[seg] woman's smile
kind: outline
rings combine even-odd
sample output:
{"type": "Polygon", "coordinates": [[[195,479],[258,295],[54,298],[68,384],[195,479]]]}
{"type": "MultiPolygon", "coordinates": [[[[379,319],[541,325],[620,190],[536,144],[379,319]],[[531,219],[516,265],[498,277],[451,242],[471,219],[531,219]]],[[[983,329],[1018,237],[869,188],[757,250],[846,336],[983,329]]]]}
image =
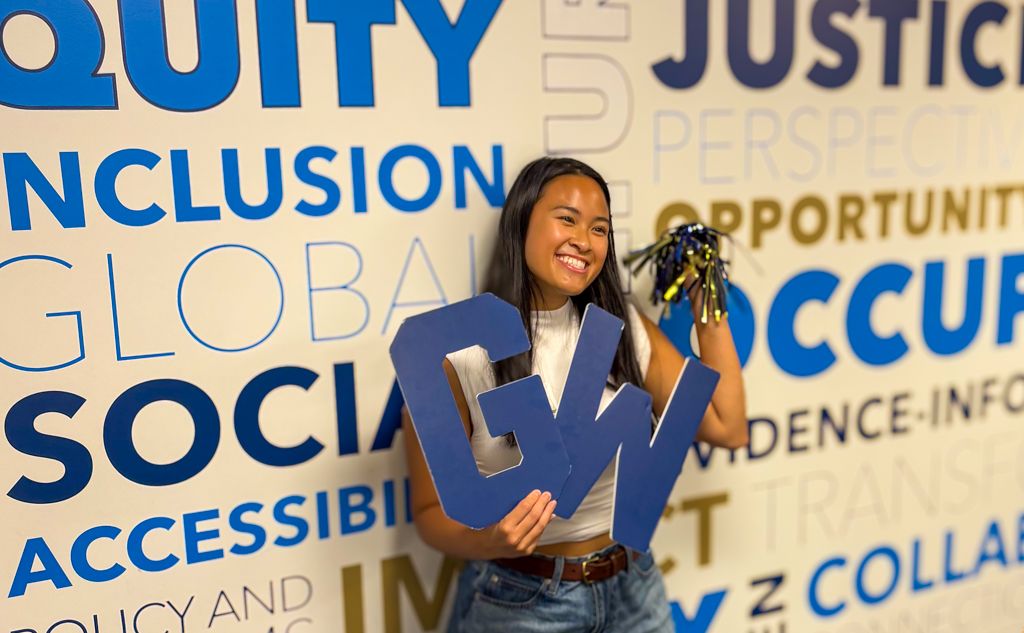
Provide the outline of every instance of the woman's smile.
{"type": "Polygon", "coordinates": [[[572,272],[580,274],[584,273],[589,264],[588,262],[578,257],[566,254],[559,254],[554,257],[555,259],[572,272]]]}

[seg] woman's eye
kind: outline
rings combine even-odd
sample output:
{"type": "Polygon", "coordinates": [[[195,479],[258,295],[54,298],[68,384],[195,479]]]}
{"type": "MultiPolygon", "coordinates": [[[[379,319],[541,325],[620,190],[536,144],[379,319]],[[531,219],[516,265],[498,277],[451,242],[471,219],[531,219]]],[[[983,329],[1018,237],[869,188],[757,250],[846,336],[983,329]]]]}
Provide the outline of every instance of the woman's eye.
{"type": "Polygon", "coordinates": [[[559,220],[560,219],[564,221],[569,224],[573,224],[575,219],[571,217],[573,216],[564,215],[566,216],[560,216],[559,220]]]}
{"type": "Polygon", "coordinates": [[[604,227],[595,227],[594,231],[598,232],[598,234],[602,235],[606,235],[608,230],[604,227]]]}

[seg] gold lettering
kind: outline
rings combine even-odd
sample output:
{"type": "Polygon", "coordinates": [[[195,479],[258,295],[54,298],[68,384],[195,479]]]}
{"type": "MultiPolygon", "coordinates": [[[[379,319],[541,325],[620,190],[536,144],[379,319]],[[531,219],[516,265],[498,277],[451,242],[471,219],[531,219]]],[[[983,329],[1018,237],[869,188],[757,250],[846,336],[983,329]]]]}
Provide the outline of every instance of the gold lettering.
{"type": "Polygon", "coordinates": [[[986,225],[987,217],[987,203],[988,193],[987,188],[981,187],[980,192],[978,228],[980,230],[984,230],[986,225]]]}
{"type": "Polygon", "coordinates": [[[807,245],[813,244],[822,238],[828,227],[828,216],[824,201],[820,197],[813,195],[807,195],[797,200],[790,217],[790,228],[792,236],[798,243],[807,245]],[[802,213],[806,210],[812,210],[811,218],[816,215],[815,229],[806,233],[800,219],[807,214],[802,213]]]}
{"type": "Polygon", "coordinates": [[[677,202],[664,207],[658,215],[655,230],[655,235],[659,236],[671,227],[681,224],[699,222],[701,221],[694,207],[686,203],[681,202],[677,202]]]}
{"type": "Polygon", "coordinates": [[[880,215],[879,222],[879,237],[884,238],[888,236],[890,219],[890,210],[891,204],[897,200],[898,194],[895,192],[888,191],[884,192],[876,192],[873,197],[874,201],[879,204],[880,215]]]}
{"type": "Polygon", "coordinates": [[[685,512],[695,510],[698,514],[698,562],[700,566],[707,566],[711,561],[711,538],[712,530],[711,511],[714,506],[728,503],[728,492],[723,492],[684,500],[680,508],[685,512]]]}
{"type": "Polygon", "coordinates": [[[776,227],[780,224],[782,215],[781,206],[777,200],[766,198],[755,199],[752,204],[752,211],[753,217],[751,237],[751,248],[756,249],[762,245],[762,235],[765,230],[772,229],[776,227]]]}
{"type": "Polygon", "coordinates": [[[934,198],[934,190],[928,189],[925,193],[924,215],[923,220],[919,223],[915,223],[913,209],[913,196],[912,192],[907,192],[907,198],[906,207],[904,211],[904,225],[906,232],[910,235],[921,235],[928,229],[931,224],[934,198]]]}
{"type": "Polygon", "coordinates": [[[966,188],[963,191],[963,198],[958,202],[954,196],[954,192],[949,189],[944,189],[943,204],[943,214],[942,233],[949,233],[950,221],[955,218],[959,227],[961,232],[966,232],[968,228],[968,215],[970,199],[970,189],[966,188]]]}
{"type": "Polygon", "coordinates": [[[1015,186],[1005,186],[999,186],[994,188],[994,192],[999,200],[999,228],[1005,228],[1008,221],[1009,203],[1009,195],[1019,188],[1015,186]]]}
{"type": "Polygon", "coordinates": [[[742,223],[742,211],[740,207],[736,202],[730,201],[716,201],[711,203],[710,217],[711,227],[726,233],[731,233],[737,229],[742,223]]]}
{"type": "Polygon", "coordinates": [[[362,580],[362,565],[354,565],[341,568],[341,578],[344,626],[345,633],[363,633],[365,629],[365,623],[363,611],[364,602],[362,580]]]}
{"type": "Polygon", "coordinates": [[[443,558],[437,580],[434,584],[433,598],[429,599],[426,594],[409,556],[404,555],[381,561],[384,619],[386,633],[401,633],[401,606],[400,595],[401,587],[405,587],[420,627],[428,631],[437,628],[448,591],[457,573],[462,568],[462,561],[447,556],[443,558]]]}
{"type": "Polygon", "coordinates": [[[846,241],[847,230],[851,230],[857,240],[865,240],[865,235],[861,224],[861,220],[865,210],[865,205],[863,197],[857,194],[844,194],[839,196],[839,219],[838,242],[846,241]]]}

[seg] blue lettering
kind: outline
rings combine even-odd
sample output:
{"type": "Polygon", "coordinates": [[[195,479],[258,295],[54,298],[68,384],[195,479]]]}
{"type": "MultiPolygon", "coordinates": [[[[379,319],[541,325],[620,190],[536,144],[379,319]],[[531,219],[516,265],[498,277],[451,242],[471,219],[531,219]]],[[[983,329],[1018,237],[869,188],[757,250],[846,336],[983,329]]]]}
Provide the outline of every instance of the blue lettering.
{"type": "Polygon", "coordinates": [[[13,231],[31,230],[28,200],[28,190],[30,186],[63,229],[86,227],[79,158],[77,152],[61,152],[59,156],[63,191],[63,198],[26,153],[3,153],[3,159],[11,224],[13,231]]]}
{"type": "Polygon", "coordinates": [[[337,184],[329,177],[312,171],[309,164],[316,159],[321,159],[331,163],[338,153],[330,148],[322,146],[313,146],[301,150],[297,155],[294,162],[295,176],[302,182],[323,191],[325,196],[324,202],[317,204],[313,204],[303,199],[296,204],[295,209],[302,214],[314,217],[322,216],[332,213],[338,206],[341,199],[341,193],[337,184]]]}
{"type": "Polygon", "coordinates": [[[328,501],[328,496],[326,491],[318,491],[315,495],[317,527],[317,535],[320,540],[324,540],[330,537],[330,529],[328,511],[327,507],[328,501]]]}
{"type": "MultiPolygon", "coordinates": [[[[667,404],[653,439],[645,425],[636,425],[636,420],[650,418],[651,396],[633,385],[625,385],[599,416],[598,410],[623,327],[623,321],[591,304],[585,311],[572,361],[555,416],[555,422],[564,442],[572,469],[559,495],[555,514],[563,518],[570,518],[612,458],[618,456],[612,538],[639,551],[646,551],[665,501],[684,462],[717,381],[718,375],[692,359],[686,362],[674,393],[667,404]]],[[[513,410],[502,411],[500,415],[509,419],[503,423],[510,426],[518,413],[513,410]]],[[[481,407],[499,391],[491,391],[478,395],[481,407]]]]}
{"type": "MultiPolygon", "coordinates": [[[[316,342],[347,339],[356,336],[364,330],[368,323],[370,315],[370,305],[362,292],[351,287],[361,276],[363,264],[361,253],[354,245],[346,242],[314,242],[305,244],[307,283],[307,292],[309,313],[311,341],[316,342]],[[314,316],[314,296],[324,292],[335,293],[340,292],[358,299],[361,304],[361,308],[351,309],[352,300],[345,305],[347,309],[343,312],[348,315],[354,314],[358,309],[362,314],[362,322],[351,331],[328,335],[318,334],[316,327],[316,320],[314,316]],[[355,256],[356,264],[355,273],[346,281],[339,284],[323,286],[313,286],[313,257],[314,251],[320,251],[328,248],[348,250],[355,256]]],[[[332,270],[337,270],[337,265],[324,266],[332,270]]],[[[333,321],[339,320],[334,317],[333,321]]]]}
{"type": "MultiPolygon", "coordinates": [[[[749,300],[741,287],[734,283],[730,283],[726,307],[730,329],[741,366],[745,367],[752,351],[755,335],[755,316],[749,300]]],[[[691,331],[695,322],[692,311],[688,302],[670,303],[669,314],[661,317],[658,324],[673,344],[684,356],[699,357],[691,344],[691,331]]]]}
{"type": "Polygon", "coordinates": [[[261,84],[262,103],[265,108],[288,107],[301,107],[300,85],[298,63],[297,27],[294,2],[282,2],[278,0],[257,0],[255,7],[257,18],[257,28],[261,84]]]}
{"type": "Polygon", "coordinates": [[[871,312],[877,298],[884,293],[901,294],[912,276],[912,271],[904,265],[891,263],[878,265],[861,278],[852,292],[848,308],[846,322],[848,339],[854,354],[864,362],[873,365],[885,365],[895,362],[906,354],[909,348],[902,334],[897,331],[886,337],[881,337],[873,330],[871,322],[871,312]]]}
{"type": "Polygon", "coordinates": [[[807,75],[809,81],[826,88],[837,88],[844,85],[852,79],[857,69],[859,61],[859,50],[855,39],[847,33],[832,25],[831,18],[838,13],[851,18],[860,7],[859,0],[823,0],[816,3],[812,9],[811,28],[816,39],[839,57],[839,63],[833,67],[826,66],[820,60],[816,61],[807,75]]]}
{"type": "Polygon", "coordinates": [[[727,594],[726,589],[702,595],[697,611],[692,618],[688,617],[679,602],[673,601],[670,604],[671,615],[676,633],[705,633],[710,630],[711,625],[717,613],[727,594]]]}
{"type": "Polygon", "coordinates": [[[186,559],[186,564],[194,564],[219,559],[224,557],[223,549],[219,548],[204,551],[200,551],[199,544],[204,541],[216,539],[219,537],[219,529],[215,528],[201,531],[197,529],[198,522],[219,519],[219,510],[215,509],[201,511],[182,514],[182,521],[186,559]]]}
{"type": "Polygon", "coordinates": [[[1015,323],[1017,317],[1024,312],[1024,291],[1018,290],[1018,281],[1024,273],[1024,254],[1005,255],[1002,260],[999,293],[999,304],[997,331],[997,342],[1000,346],[1012,343],[1014,339],[1015,323]]]}
{"type": "Polygon", "coordinates": [[[708,0],[687,0],[684,4],[683,36],[684,50],[683,57],[678,61],[669,56],[652,65],[652,71],[659,81],[667,87],[679,90],[695,86],[703,76],[707,65],[708,53],[708,0]]]}
{"type": "Polygon", "coordinates": [[[93,542],[101,538],[114,540],[121,534],[121,529],[114,526],[102,525],[88,529],[77,537],[72,545],[70,557],[72,567],[82,579],[92,582],[105,582],[115,579],[120,576],[126,571],[125,567],[117,563],[103,569],[98,569],[92,566],[88,559],[87,553],[90,546],[93,542]]]}
{"type": "Polygon", "coordinates": [[[280,208],[283,197],[283,179],[280,148],[266,148],[265,153],[266,176],[257,180],[267,183],[267,194],[264,200],[258,204],[251,205],[242,198],[239,170],[238,153],[237,149],[222,149],[223,173],[226,200],[229,208],[239,217],[250,220],[260,220],[271,216],[280,208]]]}
{"type": "Polygon", "coordinates": [[[376,512],[370,505],[373,500],[373,491],[369,486],[359,485],[339,489],[338,493],[341,523],[340,532],[342,536],[364,531],[372,527],[376,521],[376,512]],[[361,517],[361,520],[354,520],[354,517],[361,517]]]}
{"type": "Polygon", "coordinates": [[[392,527],[396,524],[395,509],[395,492],[394,481],[390,480],[383,481],[383,489],[385,516],[385,526],[392,527]]]}
{"type": "Polygon", "coordinates": [[[333,0],[307,0],[307,18],[310,22],[333,23],[335,28],[335,47],[336,51],[339,106],[373,107],[374,103],[374,92],[372,58],[371,27],[375,24],[395,24],[395,0],[364,0],[352,3],[340,3],[333,0]]]}
{"type": "Polygon", "coordinates": [[[517,309],[489,293],[450,305],[443,310],[434,310],[406,319],[398,331],[390,348],[393,363],[443,510],[448,517],[474,528],[492,526],[533,489],[559,491],[569,473],[570,465],[539,376],[533,375],[487,393],[488,397],[481,405],[489,432],[496,437],[513,431],[523,456],[519,465],[485,478],[478,469],[463,428],[460,416],[441,364],[447,354],[474,345],[483,346],[492,362],[529,350],[529,340],[517,309]]]}
{"type": "Polygon", "coordinates": [[[926,590],[934,586],[934,581],[929,579],[920,579],[921,547],[921,539],[915,538],[912,545],[912,592],[918,592],[926,590]]]}
{"type": "Polygon", "coordinates": [[[295,534],[289,537],[277,536],[273,542],[276,546],[287,547],[295,546],[306,539],[309,529],[307,521],[301,517],[288,514],[286,510],[291,506],[302,506],[306,498],[297,494],[282,498],[273,507],[273,518],[280,524],[295,527],[295,534]]]}
{"type": "Polygon", "coordinates": [[[769,311],[767,331],[769,349],[777,365],[791,375],[801,377],[813,376],[826,370],[834,364],[836,356],[827,342],[823,340],[813,347],[806,347],[797,340],[794,327],[797,313],[804,304],[812,300],[827,303],[838,285],[840,279],[831,272],[820,270],[810,270],[792,277],[778,292],[769,311]]]}
{"type": "Polygon", "coordinates": [[[846,601],[840,600],[830,606],[823,604],[819,598],[818,589],[818,585],[824,573],[829,569],[834,567],[841,568],[845,567],[847,560],[843,557],[834,557],[824,561],[817,567],[812,575],[808,585],[808,601],[812,611],[820,617],[831,617],[837,615],[846,608],[846,601]]]}
{"type": "Polygon", "coordinates": [[[879,546],[869,551],[862,560],[858,567],[855,578],[855,589],[860,600],[865,604],[871,605],[879,603],[887,599],[895,589],[900,576],[900,567],[899,558],[895,550],[887,546],[879,546]],[[890,583],[878,593],[869,593],[865,583],[865,576],[866,570],[871,561],[878,557],[883,557],[889,560],[892,570],[890,583]]]}
{"type": "Polygon", "coordinates": [[[284,306],[284,291],[282,279],[271,261],[262,253],[248,246],[237,244],[220,244],[206,249],[193,257],[185,268],[179,280],[177,295],[177,303],[180,320],[188,333],[195,340],[205,347],[220,352],[239,352],[251,349],[261,344],[269,338],[277,328],[282,318],[284,306]],[[278,292],[278,308],[275,320],[268,331],[260,338],[251,344],[238,347],[223,347],[215,345],[199,337],[186,318],[183,301],[183,291],[186,278],[195,263],[211,252],[228,248],[232,248],[250,252],[256,255],[269,267],[275,278],[278,292]]]}
{"type": "Polygon", "coordinates": [[[242,449],[254,459],[266,465],[282,467],[304,463],[320,453],[324,446],[311,436],[297,445],[288,448],[275,445],[267,440],[260,427],[260,409],[263,402],[271,392],[286,385],[297,386],[307,391],[319,377],[315,372],[301,367],[277,367],[259,374],[244,387],[239,395],[234,412],[234,424],[237,437],[242,449]]]}
{"type": "MultiPolygon", "coordinates": [[[[0,356],[0,363],[13,369],[28,372],[54,371],[78,363],[86,357],[82,319],[81,311],[68,311],[66,312],[51,312],[45,313],[46,318],[65,317],[71,316],[75,318],[78,343],[78,355],[66,361],[47,366],[30,366],[17,363],[0,356]]],[[[60,259],[45,255],[25,255],[16,257],[0,262],[0,269],[20,261],[47,261],[61,265],[68,269],[72,268],[72,264],[60,259]]]]}
{"type": "Polygon", "coordinates": [[[902,32],[902,24],[904,20],[918,18],[918,0],[870,0],[869,13],[872,17],[880,17],[885,23],[884,67],[884,85],[899,85],[902,32]]]}
{"type": "Polygon", "coordinates": [[[121,343],[120,320],[118,314],[117,294],[115,289],[114,268],[112,258],[112,254],[107,253],[106,257],[108,272],[108,284],[112,311],[113,333],[115,345],[115,356],[118,361],[134,360],[139,359],[160,357],[173,356],[175,352],[167,352],[127,355],[123,354],[121,343]]]}
{"type": "Polygon", "coordinates": [[[932,4],[931,21],[929,64],[929,73],[928,86],[940,86],[944,84],[946,28],[948,3],[944,0],[933,0],[932,4]]]}
{"type": "Polygon", "coordinates": [[[176,484],[195,476],[209,464],[216,451],[220,437],[220,422],[216,406],[206,393],[191,383],[173,379],[155,379],[131,386],[113,402],[106,416],[103,431],[104,446],[111,463],[118,472],[133,482],[150,486],[163,486],[176,484]],[[148,405],[160,401],[174,402],[185,408],[194,426],[194,436],[192,445],[183,457],[169,464],[157,464],[146,461],[138,452],[132,440],[132,429],[139,412],[148,405]]]}
{"type": "Polygon", "coordinates": [[[390,449],[397,433],[401,428],[401,412],[404,402],[397,380],[393,384],[383,411],[378,429],[371,447],[371,452],[381,450],[390,449]]]}
{"type": "Polygon", "coordinates": [[[965,578],[969,577],[967,573],[955,569],[953,565],[954,551],[954,532],[946,530],[944,538],[943,562],[945,584],[951,584],[961,581],[965,578]]]}
{"type": "Polygon", "coordinates": [[[162,559],[152,559],[145,552],[143,548],[143,540],[148,533],[156,529],[168,531],[173,528],[175,522],[172,518],[159,516],[146,519],[135,526],[129,534],[127,542],[127,552],[129,559],[134,566],[143,571],[150,572],[158,572],[166,570],[177,564],[180,559],[175,555],[170,553],[162,559]]]}
{"type": "Polygon", "coordinates": [[[41,109],[49,108],[58,109],[117,109],[115,82],[112,74],[98,74],[104,55],[104,38],[98,18],[90,4],[82,0],[14,0],[4,3],[4,8],[0,10],[0,26],[18,14],[28,14],[45,21],[53,33],[55,50],[53,59],[42,69],[27,69],[19,67],[9,57],[4,47],[0,44],[0,104],[14,108],[41,109]]]}
{"type": "Polygon", "coordinates": [[[363,147],[354,146],[350,148],[350,158],[352,177],[352,185],[353,205],[355,213],[367,213],[366,186],[365,163],[365,153],[363,147]]]}
{"type": "Polygon", "coordinates": [[[734,76],[744,85],[753,88],[767,88],[779,84],[789,71],[793,60],[795,21],[794,0],[775,0],[774,35],[774,48],[770,59],[765,62],[755,62],[750,54],[749,46],[750,24],[750,0],[729,0],[728,9],[728,60],[734,76]]]}
{"type": "Polygon", "coordinates": [[[943,289],[945,264],[941,261],[928,262],[925,267],[922,318],[922,330],[925,343],[934,353],[944,355],[956,354],[967,348],[973,341],[979,329],[982,311],[985,270],[985,260],[981,258],[973,258],[968,261],[966,288],[964,300],[964,315],[959,326],[951,330],[945,327],[942,320],[944,297],[943,289]]]}
{"type": "Polygon", "coordinates": [[[484,173],[466,146],[456,145],[453,149],[453,156],[455,187],[455,209],[463,209],[467,207],[466,184],[466,171],[469,171],[490,205],[495,208],[503,206],[505,195],[502,145],[492,145],[492,177],[489,183],[485,179],[484,173]]]}
{"type": "Polygon", "coordinates": [[[977,56],[976,49],[976,42],[978,31],[987,23],[1002,24],[1008,12],[1007,8],[999,2],[988,1],[979,3],[971,9],[964,21],[961,33],[960,44],[960,57],[966,74],[973,83],[981,87],[987,88],[995,86],[1001,83],[1005,76],[999,63],[988,67],[981,63],[977,56]]]}
{"type": "Polygon", "coordinates": [[[170,155],[176,222],[211,221],[220,219],[220,209],[217,205],[199,206],[193,206],[188,150],[171,150],[170,155]]]}
{"type": "Polygon", "coordinates": [[[8,595],[8,599],[24,595],[28,584],[49,581],[58,589],[66,588],[71,586],[71,582],[43,538],[35,537],[27,540],[20,559],[8,595]],[[32,571],[37,559],[43,567],[37,571],[32,571]]]}
{"type": "Polygon", "coordinates": [[[180,72],[173,68],[168,57],[168,41],[162,0],[119,0],[125,67],[129,80],[140,95],[155,106],[168,110],[192,112],[213,108],[225,100],[233,91],[238,81],[240,64],[235,2],[195,1],[196,36],[199,57],[196,67],[188,72],[180,72]]]}
{"type": "Polygon", "coordinates": [[[39,504],[61,502],[74,496],[88,485],[93,469],[93,463],[88,449],[77,441],[67,438],[42,433],[33,426],[40,416],[47,413],[57,413],[72,419],[85,402],[85,399],[75,394],[59,391],[47,391],[26,396],[12,406],[5,419],[5,435],[10,446],[22,454],[51,459],[60,462],[63,468],[63,475],[55,481],[39,482],[22,475],[8,492],[8,496],[20,502],[39,504]]]}
{"type": "Polygon", "coordinates": [[[993,520],[989,525],[980,547],[977,560],[972,574],[978,574],[984,566],[986,564],[991,561],[995,561],[999,563],[1005,568],[1008,564],[1008,560],[1002,535],[997,521],[993,520]]]}
{"type": "Polygon", "coordinates": [[[431,261],[419,237],[415,237],[412,242],[404,262],[400,276],[381,330],[382,335],[386,331],[395,308],[418,307],[432,305],[447,306],[448,301],[431,261]],[[398,297],[404,287],[406,275],[415,251],[420,252],[438,295],[436,299],[428,299],[413,301],[398,302],[398,297]]]}
{"type": "Polygon", "coordinates": [[[471,106],[469,66],[472,57],[500,5],[502,0],[466,0],[459,16],[454,24],[449,22],[444,9],[438,0],[403,0],[404,5],[436,60],[438,76],[438,102],[440,106],[471,106]]]}
{"type": "Polygon", "coordinates": [[[138,227],[151,225],[165,216],[166,212],[155,202],[143,209],[132,209],[123,204],[118,197],[116,190],[116,181],[121,172],[129,166],[140,166],[150,171],[161,161],[159,156],[146,150],[138,149],[123,149],[115,152],[104,159],[97,168],[94,181],[97,200],[102,211],[114,221],[126,226],[138,227]]]}
{"type": "Polygon", "coordinates": [[[378,182],[381,193],[387,203],[396,209],[405,212],[417,212],[427,209],[435,202],[440,192],[442,179],[439,163],[432,153],[421,145],[407,144],[394,147],[385,154],[380,165],[378,175],[378,182]],[[414,158],[420,160],[427,172],[427,186],[423,194],[417,198],[404,198],[395,190],[393,178],[395,168],[399,161],[406,158],[414,158]]]}
{"type": "Polygon", "coordinates": [[[335,363],[334,368],[335,402],[336,410],[336,422],[339,442],[338,455],[342,456],[352,454],[357,454],[359,450],[354,367],[354,363],[335,363]]]}
{"type": "Polygon", "coordinates": [[[245,521],[243,516],[248,513],[258,513],[264,508],[262,504],[255,502],[247,502],[236,506],[229,515],[229,525],[234,532],[252,535],[252,541],[249,545],[235,544],[228,549],[234,555],[247,555],[259,551],[266,543],[266,530],[258,524],[245,521]]]}

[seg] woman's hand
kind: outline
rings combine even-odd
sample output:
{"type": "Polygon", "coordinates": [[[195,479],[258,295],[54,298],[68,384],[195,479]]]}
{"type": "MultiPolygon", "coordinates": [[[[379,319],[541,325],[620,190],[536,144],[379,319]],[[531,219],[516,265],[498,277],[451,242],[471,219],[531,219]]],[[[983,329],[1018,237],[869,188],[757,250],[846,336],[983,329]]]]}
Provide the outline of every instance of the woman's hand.
{"type": "Polygon", "coordinates": [[[483,548],[489,558],[511,558],[529,555],[533,553],[544,530],[550,521],[557,502],[551,498],[551,493],[534,490],[521,501],[498,523],[479,532],[484,541],[483,548]]]}

